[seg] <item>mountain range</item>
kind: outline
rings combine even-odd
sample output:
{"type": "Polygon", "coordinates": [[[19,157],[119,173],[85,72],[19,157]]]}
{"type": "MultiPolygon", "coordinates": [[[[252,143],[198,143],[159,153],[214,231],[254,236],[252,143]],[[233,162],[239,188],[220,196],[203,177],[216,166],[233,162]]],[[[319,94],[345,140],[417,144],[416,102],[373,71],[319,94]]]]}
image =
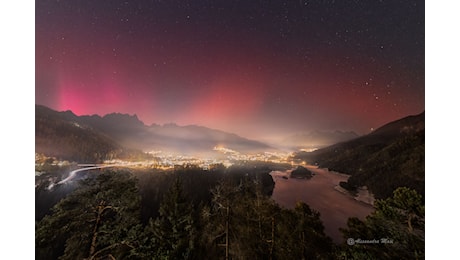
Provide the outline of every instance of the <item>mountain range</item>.
{"type": "Polygon", "coordinates": [[[234,134],[195,125],[181,126],[174,124],[159,125],[155,124],[147,126],[134,115],[115,113],[109,114],[102,117],[98,115],[91,115],[77,116],[72,111],[59,112],[37,104],[35,108],[36,146],[36,152],[64,158],[86,160],[93,157],[98,159],[107,158],[114,158],[121,155],[128,156],[138,156],[142,152],[157,151],[170,152],[187,155],[187,154],[204,155],[215,154],[214,147],[219,146],[242,152],[256,152],[276,150],[264,143],[244,138],[234,134]],[[74,154],[82,154],[77,156],[74,154]]]}
{"type": "MultiPolygon", "coordinates": [[[[237,135],[196,125],[180,126],[173,124],[158,125],[154,124],[147,126],[134,115],[114,113],[106,115],[77,116],[71,111],[59,112],[37,104],[35,110],[35,152],[62,159],[80,162],[99,162],[111,159],[141,160],[154,157],[146,152],[161,151],[185,155],[208,156],[219,156],[213,148],[218,146],[245,153],[276,150],[264,143],[244,138],[237,135]]],[[[366,185],[376,198],[389,198],[397,187],[404,186],[411,188],[424,195],[425,173],[425,112],[418,115],[410,116],[389,123],[366,135],[358,137],[352,132],[315,132],[290,137],[291,144],[295,144],[295,140],[312,140],[323,140],[323,144],[329,142],[350,139],[310,152],[295,152],[292,159],[300,163],[304,161],[310,164],[351,175],[344,187],[352,189],[366,185]]]]}
{"type": "Polygon", "coordinates": [[[356,188],[362,186],[367,186],[374,194],[376,198],[386,198],[392,196],[392,192],[398,187],[403,186],[411,188],[424,195],[425,165],[425,112],[420,114],[406,117],[389,123],[368,134],[349,141],[339,143],[311,152],[299,152],[294,155],[294,159],[302,161],[335,171],[350,174],[346,187],[356,188]]]}

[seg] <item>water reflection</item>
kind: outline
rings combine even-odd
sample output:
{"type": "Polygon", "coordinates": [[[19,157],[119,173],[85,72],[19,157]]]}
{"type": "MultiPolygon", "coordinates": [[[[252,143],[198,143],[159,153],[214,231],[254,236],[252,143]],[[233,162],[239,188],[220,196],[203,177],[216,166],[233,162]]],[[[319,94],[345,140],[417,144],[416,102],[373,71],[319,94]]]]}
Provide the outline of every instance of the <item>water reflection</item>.
{"type": "Polygon", "coordinates": [[[271,174],[275,182],[275,186],[272,198],[279,204],[287,208],[293,208],[298,201],[302,201],[308,204],[311,208],[320,212],[321,218],[325,227],[325,233],[331,237],[337,243],[341,243],[343,239],[339,229],[341,227],[346,227],[347,220],[351,217],[356,217],[363,219],[374,210],[371,205],[358,201],[338,187],[339,182],[348,180],[348,175],[330,172],[324,169],[319,169],[313,166],[306,166],[313,174],[312,178],[304,179],[290,178],[290,174],[292,170],[286,171],[273,171],[271,174]]]}

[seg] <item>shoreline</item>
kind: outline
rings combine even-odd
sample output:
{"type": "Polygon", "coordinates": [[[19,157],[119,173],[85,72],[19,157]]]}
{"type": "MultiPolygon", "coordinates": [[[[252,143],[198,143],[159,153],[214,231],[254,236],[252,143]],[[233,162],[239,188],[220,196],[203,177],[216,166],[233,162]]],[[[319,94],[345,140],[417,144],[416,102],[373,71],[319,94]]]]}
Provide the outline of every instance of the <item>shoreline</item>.
{"type": "MultiPolygon", "coordinates": [[[[333,188],[336,190],[346,196],[352,198],[357,201],[373,207],[374,207],[374,205],[375,199],[373,195],[368,189],[366,186],[358,187],[357,194],[356,196],[352,194],[347,190],[342,187],[338,184],[333,188]]],[[[310,170],[322,170],[328,173],[337,175],[338,176],[346,178],[346,182],[348,179],[351,175],[349,174],[341,173],[342,172],[331,171],[327,168],[320,168],[317,166],[309,165],[307,165],[304,167],[310,170]]],[[[317,174],[322,174],[320,173],[314,173],[317,174]]]]}
{"type": "Polygon", "coordinates": [[[311,209],[318,211],[321,219],[325,228],[325,233],[333,239],[334,243],[339,244],[345,242],[339,229],[342,228],[347,228],[347,222],[349,218],[356,217],[363,220],[375,210],[372,204],[357,199],[346,191],[341,191],[339,185],[340,181],[346,181],[349,177],[349,175],[329,171],[325,169],[309,165],[308,166],[302,165],[314,173],[311,179],[306,179],[284,178],[289,176],[291,170],[283,171],[273,171],[270,173],[275,183],[272,199],[281,206],[287,208],[294,208],[297,202],[301,201],[309,205],[311,209]]]}

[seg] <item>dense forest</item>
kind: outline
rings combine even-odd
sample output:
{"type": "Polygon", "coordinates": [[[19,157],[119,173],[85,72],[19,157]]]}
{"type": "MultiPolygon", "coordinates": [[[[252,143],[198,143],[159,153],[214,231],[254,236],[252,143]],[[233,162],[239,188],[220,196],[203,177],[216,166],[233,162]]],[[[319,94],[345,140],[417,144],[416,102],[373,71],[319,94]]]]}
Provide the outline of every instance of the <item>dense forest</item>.
{"type": "Polygon", "coordinates": [[[345,238],[377,239],[388,238],[393,240],[391,244],[377,244],[335,245],[326,235],[318,212],[300,201],[294,209],[285,209],[276,204],[270,197],[274,187],[274,183],[269,173],[274,168],[261,164],[246,163],[226,168],[221,165],[214,165],[209,171],[192,166],[177,167],[172,170],[147,169],[143,170],[130,170],[116,169],[90,172],[71,190],[60,195],[61,199],[43,216],[36,218],[36,259],[351,259],[376,258],[393,259],[397,254],[399,259],[423,258],[424,212],[420,194],[410,189],[399,189],[393,197],[376,202],[376,212],[364,220],[350,219],[348,228],[343,230],[345,238]]]}
{"type": "Polygon", "coordinates": [[[300,152],[293,156],[295,160],[304,161],[331,170],[351,175],[347,184],[342,186],[352,190],[362,186],[367,186],[374,194],[377,199],[389,198],[398,187],[408,187],[413,189],[424,196],[425,192],[425,134],[424,113],[414,116],[410,116],[390,123],[365,136],[346,142],[341,143],[312,152],[300,152]]]}

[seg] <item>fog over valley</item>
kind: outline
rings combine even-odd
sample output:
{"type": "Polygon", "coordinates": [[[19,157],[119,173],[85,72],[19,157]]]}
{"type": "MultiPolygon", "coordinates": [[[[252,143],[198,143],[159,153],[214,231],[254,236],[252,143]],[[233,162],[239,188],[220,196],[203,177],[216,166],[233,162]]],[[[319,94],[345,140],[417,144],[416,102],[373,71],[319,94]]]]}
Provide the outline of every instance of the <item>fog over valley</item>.
{"type": "MultiPolygon", "coordinates": [[[[424,151],[424,113],[391,122],[367,135],[359,136],[351,132],[314,132],[292,136],[286,139],[299,144],[301,139],[305,140],[305,145],[278,147],[217,130],[199,126],[158,125],[146,126],[134,116],[119,114],[103,116],[77,116],[71,112],[58,112],[42,106],[36,106],[36,204],[37,236],[46,237],[45,229],[60,229],[49,222],[66,217],[55,212],[63,211],[86,210],[84,204],[66,209],[66,203],[78,203],[88,200],[89,210],[115,206],[125,202],[115,199],[123,192],[114,190],[119,185],[134,185],[126,196],[134,196],[139,199],[130,211],[125,213],[114,211],[109,214],[138,214],[138,223],[145,228],[135,231],[137,236],[145,236],[152,240],[161,229],[161,222],[166,221],[167,211],[168,203],[181,203],[197,205],[204,216],[198,217],[201,213],[187,210],[187,206],[177,218],[191,218],[198,223],[210,221],[193,227],[202,239],[211,239],[210,242],[195,242],[197,246],[214,248],[206,253],[220,255],[219,245],[231,231],[241,238],[237,241],[256,241],[261,238],[296,239],[295,230],[304,223],[301,216],[309,216],[308,235],[312,241],[322,241],[316,246],[304,244],[317,253],[328,255],[333,244],[340,245],[346,242],[344,234],[352,235],[355,227],[350,225],[350,220],[361,223],[373,220],[382,205],[374,203],[376,198],[393,205],[393,192],[401,192],[422,202],[424,191],[423,155],[424,151]],[[225,220],[225,213],[230,220],[228,228],[222,227],[221,217],[225,220]],[[383,163],[390,172],[385,173],[375,166],[383,163]],[[105,200],[95,199],[89,192],[100,194],[105,200]],[[260,219],[252,227],[245,222],[260,219]],[[257,236],[250,238],[246,232],[256,232],[257,236]],[[327,147],[327,140],[339,141],[327,147]],[[214,234],[219,229],[225,236],[214,234]],[[388,179],[384,176],[390,174],[396,177],[388,179]],[[254,229],[257,225],[261,228],[258,233],[254,229]],[[104,190],[97,188],[108,185],[104,190]]],[[[60,250],[41,251],[54,245],[39,241],[37,249],[40,256],[59,254],[60,250]]],[[[414,221],[417,239],[421,239],[423,212],[420,208],[414,221]]],[[[149,251],[148,247],[157,241],[133,246],[139,256],[149,251]]],[[[302,249],[295,244],[273,245],[281,251],[302,249]]],[[[112,221],[104,216],[101,229],[112,221]]],[[[392,233],[387,233],[378,239],[387,239],[392,233]]],[[[74,238],[61,234],[63,241],[74,238]]],[[[421,248],[417,242],[411,246],[421,248]]],[[[269,249],[272,244],[263,244],[269,249]]]]}
{"type": "Polygon", "coordinates": [[[425,153],[425,5],[423,1],[307,1],[209,1],[153,1],[149,0],[73,1],[40,0],[35,2],[35,74],[35,259],[62,259],[425,259],[425,153]]]}

